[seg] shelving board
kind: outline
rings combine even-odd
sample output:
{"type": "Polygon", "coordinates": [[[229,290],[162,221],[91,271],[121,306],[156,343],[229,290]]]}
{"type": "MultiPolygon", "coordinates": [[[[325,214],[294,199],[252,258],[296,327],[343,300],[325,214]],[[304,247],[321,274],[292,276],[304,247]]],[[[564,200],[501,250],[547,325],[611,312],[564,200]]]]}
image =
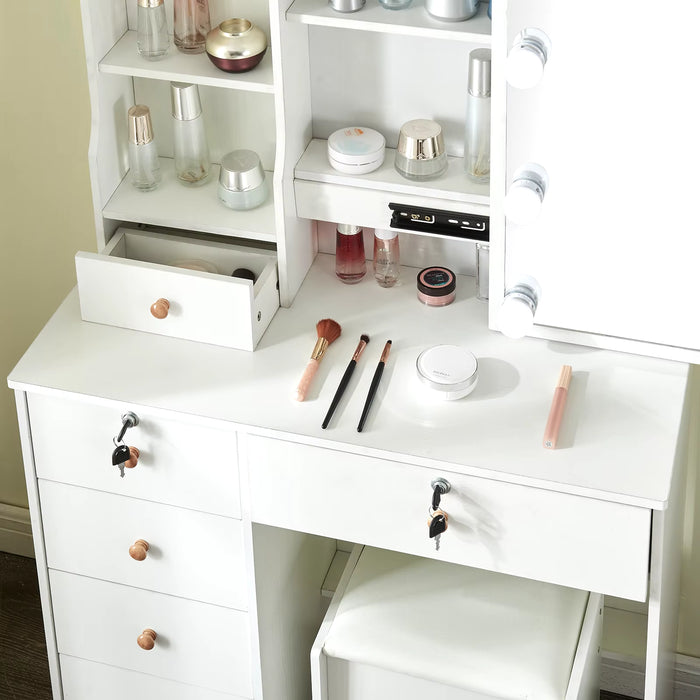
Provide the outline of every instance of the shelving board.
{"type": "Polygon", "coordinates": [[[415,196],[441,199],[487,206],[489,202],[489,184],[472,183],[463,172],[463,158],[448,157],[448,171],[434,181],[411,181],[401,176],[394,167],[395,149],[387,148],[382,166],[373,172],[363,175],[354,175],[342,173],[331,167],[327,155],[327,141],[323,139],[312,139],[295,168],[295,179],[306,180],[355,187],[365,190],[379,190],[415,196]]]}
{"type": "MultiPolygon", "coordinates": [[[[301,218],[385,229],[389,228],[391,217],[390,203],[397,203],[409,207],[425,207],[467,214],[489,215],[489,186],[470,182],[463,171],[463,158],[448,158],[448,171],[435,181],[413,182],[402,177],[394,168],[395,149],[387,149],[384,164],[372,173],[357,176],[344,174],[333,169],[327,161],[327,141],[313,138],[295,169],[294,191],[297,216],[301,218]]],[[[465,238],[471,238],[465,230],[465,238]]]]}
{"type": "Polygon", "coordinates": [[[487,5],[481,2],[477,14],[469,20],[458,22],[445,22],[433,18],[427,13],[422,0],[415,0],[411,6],[402,10],[388,10],[372,0],[359,11],[351,13],[341,13],[332,9],[326,0],[295,0],[286,13],[287,21],[312,25],[431,38],[446,39],[471,43],[491,45],[491,21],[487,14],[487,5]]]}
{"type": "Polygon", "coordinates": [[[128,30],[99,63],[99,71],[105,73],[132,76],[160,80],[194,83],[201,85],[265,93],[274,93],[274,87],[271,50],[267,51],[260,64],[250,71],[242,73],[227,73],[215,67],[205,53],[192,55],[187,55],[180,52],[171,44],[167,54],[161,60],[149,61],[139,55],[136,46],[136,31],[128,30]]]}
{"type": "Polygon", "coordinates": [[[276,233],[272,181],[272,174],[267,172],[266,177],[270,195],[264,205],[248,211],[236,211],[227,207],[217,199],[219,165],[212,165],[208,182],[198,187],[187,187],[177,181],[172,159],[160,158],[162,181],[156,189],[149,192],[139,191],[130,184],[128,172],[102,211],[103,217],[110,219],[239,237],[255,240],[276,243],[276,233]]]}

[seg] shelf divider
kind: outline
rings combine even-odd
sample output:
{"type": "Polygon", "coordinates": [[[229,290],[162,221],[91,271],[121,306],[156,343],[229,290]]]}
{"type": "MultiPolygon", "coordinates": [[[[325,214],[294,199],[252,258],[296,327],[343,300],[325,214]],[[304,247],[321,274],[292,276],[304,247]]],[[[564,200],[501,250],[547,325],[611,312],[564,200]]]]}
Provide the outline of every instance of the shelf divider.
{"type": "Polygon", "coordinates": [[[445,22],[434,19],[426,11],[422,0],[414,0],[413,4],[406,9],[398,11],[388,10],[377,4],[368,4],[359,11],[352,13],[340,13],[331,9],[326,0],[295,0],[286,13],[286,21],[321,26],[330,27],[449,40],[490,45],[491,41],[491,20],[487,17],[487,4],[481,3],[477,14],[469,20],[458,22],[445,22]]]}
{"type": "Polygon", "coordinates": [[[195,83],[201,85],[273,94],[274,87],[271,52],[269,48],[260,64],[250,71],[243,73],[227,73],[215,67],[205,53],[193,55],[185,55],[171,45],[166,56],[157,61],[149,61],[139,55],[136,46],[136,32],[131,30],[124,33],[122,37],[99,63],[99,70],[103,73],[123,75],[160,80],[195,83]]]}
{"type": "MultiPolygon", "coordinates": [[[[276,232],[273,194],[258,208],[246,211],[236,211],[227,207],[217,199],[219,165],[212,165],[208,181],[200,186],[191,188],[177,182],[172,159],[160,158],[162,181],[155,190],[148,192],[139,191],[130,184],[128,172],[102,211],[104,218],[230,236],[243,237],[247,239],[276,243],[276,232]]],[[[272,194],[271,172],[266,172],[269,189],[272,194]]]]}

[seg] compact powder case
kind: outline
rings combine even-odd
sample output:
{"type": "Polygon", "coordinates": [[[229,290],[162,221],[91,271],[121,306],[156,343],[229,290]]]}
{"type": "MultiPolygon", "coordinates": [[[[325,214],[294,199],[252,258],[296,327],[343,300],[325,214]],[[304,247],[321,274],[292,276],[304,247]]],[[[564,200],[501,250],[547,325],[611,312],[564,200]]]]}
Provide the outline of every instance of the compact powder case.
{"type": "Polygon", "coordinates": [[[344,173],[355,174],[365,174],[376,170],[383,164],[385,155],[385,139],[383,135],[374,129],[356,126],[343,128],[334,132],[329,136],[327,144],[328,158],[330,164],[334,169],[344,173]]]}
{"type": "Polygon", "coordinates": [[[416,366],[419,378],[428,389],[438,398],[445,400],[458,400],[470,394],[477,385],[478,377],[478,363],[476,357],[466,349],[456,345],[438,345],[427,349],[418,356],[416,366]]]}

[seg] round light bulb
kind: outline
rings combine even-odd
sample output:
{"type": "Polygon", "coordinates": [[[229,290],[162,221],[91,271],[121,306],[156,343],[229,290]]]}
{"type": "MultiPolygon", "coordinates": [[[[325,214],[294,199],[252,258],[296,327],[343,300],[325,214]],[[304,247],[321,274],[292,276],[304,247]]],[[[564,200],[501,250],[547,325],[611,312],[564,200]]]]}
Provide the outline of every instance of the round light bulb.
{"type": "Polygon", "coordinates": [[[520,32],[516,38],[508,54],[506,62],[506,81],[513,87],[519,89],[528,89],[537,85],[542,78],[551,47],[551,43],[547,35],[539,29],[529,28],[520,32]]]}
{"type": "Polygon", "coordinates": [[[500,309],[498,321],[500,331],[507,337],[514,339],[522,338],[530,332],[534,324],[534,318],[538,302],[537,282],[532,285],[526,284],[519,284],[509,289],[506,293],[500,309]]]}
{"type": "Polygon", "coordinates": [[[513,182],[510,187],[506,196],[504,206],[505,214],[509,221],[516,224],[527,225],[534,223],[538,218],[542,207],[543,193],[536,183],[528,179],[520,179],[513,182]]]}

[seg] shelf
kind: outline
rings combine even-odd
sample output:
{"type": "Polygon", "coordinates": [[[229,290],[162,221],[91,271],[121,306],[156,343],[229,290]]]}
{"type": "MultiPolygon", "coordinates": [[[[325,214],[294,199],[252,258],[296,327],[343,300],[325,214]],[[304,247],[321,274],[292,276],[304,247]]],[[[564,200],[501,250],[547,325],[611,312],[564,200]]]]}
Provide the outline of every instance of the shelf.
{"type": "Polygon", "coordinates": [[[413,182],[402,177],[394,168],[395,149],[387,148],[384,162],[380,168],[371,173],[363,175],[350,175],[339,172],[330,166],[327,156],[327,141],[322,139],[312,139],[295,168],[295,179],[342,185],[372,190],[380,190],[394,193],[441,199],[488,206],[489,202],[489,186],[485,184],[477,184],[470,181],[463,171],[463,158],[448,158],[448,171],[441,177],[433,181],[413,182]]]}
{"type": "Polygon", "coordinates": [[[434,38],[491,45],[491,20],[487,17],[487,4],[481,3],[477,14],[472,19],[461,22],[444,22],[432,18],[425,9],[423,0],[415,0],[409,8],[402,10],[388,10],[373,2],[355,13],[340,13],[331,9],[326,0],[296,0],[286,12],[287,21],[313,25],[366,31],[434,38]]]}
{"type": "Polygon", "coordinates": [[[269,49],[258,66],[248,72],[235,74],[222,71],[216,68],[205,54],[186,55],[180,52],[171,44],[166,56],[157,61],[149,61],[139,55],[136,46],[136,31],[127,31],[102,60],[99,64],[99,71],[104,73],[133,76],[152,79],[194,83],[204,85],[255,92],[274,93],[274,87],[271,52],[269,49]]]}
{"type": "MultiPolygon", "coordinates": [[[[273,195],[271,194],[266,203],[256,209],[245,211],[235,211],[222,204],[217,197],[219,165],[213,165],[207,182],[203,186],[189,188],[179,183],[176,178],[172,159],[160,158],[162,181],[156,190],[148,192],[137,191],[130,183],[128,172],[102,211],[104,217],[110,219],[239,237],[255,240],[276,243],[276,232],[273,195]]],[[[267,172],[268,189],[272,192],[271,173],[267,172]]]]}
{"type": "Polygon", "coordinates": [[[327,159],[327,141],[313,138],[296,166],[294,183],[296,212],[300,218],[358,225],[375,228],[388,228],[391,217],[389,202],[401,203],[407,206],[427,207],[464,213],[489,215],[489,186],[472,183],[462,171],[462,158],[450,158],[447,174],[433,181],[412,183],[398,174],[394,167],[394,149],[387,149],[384,164],[372,173],[356,176],[340,173],[331,167],[327,159]]]}

